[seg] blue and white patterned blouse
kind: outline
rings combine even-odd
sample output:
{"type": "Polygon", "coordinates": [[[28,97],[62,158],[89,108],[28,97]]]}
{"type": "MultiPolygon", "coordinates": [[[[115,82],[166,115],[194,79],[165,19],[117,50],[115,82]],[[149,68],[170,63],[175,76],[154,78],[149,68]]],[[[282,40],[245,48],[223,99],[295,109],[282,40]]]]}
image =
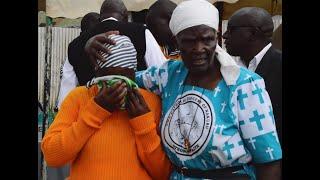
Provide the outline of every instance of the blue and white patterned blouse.
{"type": "MultiPolygon", "coordinates": [[[[226,81],[222,79],[214,90],[210,90],[190,85],[184,85],[185,78],[187,77],[188,70],[181,61],[170,60],[163,64],[160,68],[152,67],[136,73],[136,81],[139,86],[151,91],[161,96],[162,102],[162,114],[160,126],[161,138],[165,151],[172,163],[180,167],[184,166],[191,169],[196,169],[207,170],[233,166],[243,165],[245,170],[238,173],[246,173],[254,180],[255,176],[253,167],[247,165],[248,162],[261,163],[271,162],[282,158],[282,152],[277,136],[271,102],[268,93],[266,92],[264,80],[258,75],[244,68],[240,68],[240,74],[235,85],[226,85],[226,81]],[[184,145],[187,138],[190,144],[189,149],[184,145]]],[[[169,178],[174,179],[195,179],[193,178],[187,178],[180,174],[174,171],[169,178]]]]}

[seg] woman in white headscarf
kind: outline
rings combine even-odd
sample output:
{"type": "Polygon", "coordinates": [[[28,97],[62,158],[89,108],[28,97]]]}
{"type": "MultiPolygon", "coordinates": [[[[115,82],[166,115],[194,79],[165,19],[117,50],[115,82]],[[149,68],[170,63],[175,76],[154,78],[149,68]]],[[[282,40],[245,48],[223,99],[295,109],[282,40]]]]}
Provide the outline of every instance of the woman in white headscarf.
{"type": "Polygon", "coordinates": [[[258,75],[244,68],[240,68],[233,60],[217,43],[217,32],[219,21],[218,10],[211,4],[204,0],[191,0],[180,3],[174,11],[169,24],[171,31],[175,35],[183,61],[175,61],[171,60],[165,63],[159,68],[151,67],[144,71],[136,73],[136,83],[159,95],[162,100],[162,115],[159,128],[163,146],[169,158],[174,165],[174,169],[169,178],[174,179],[198,178],[203,179],[280,179],[280,168],[279,161],[282,157],[282,152],[275,127],[271,101],[265,87],[264,80],[258,75]]]}

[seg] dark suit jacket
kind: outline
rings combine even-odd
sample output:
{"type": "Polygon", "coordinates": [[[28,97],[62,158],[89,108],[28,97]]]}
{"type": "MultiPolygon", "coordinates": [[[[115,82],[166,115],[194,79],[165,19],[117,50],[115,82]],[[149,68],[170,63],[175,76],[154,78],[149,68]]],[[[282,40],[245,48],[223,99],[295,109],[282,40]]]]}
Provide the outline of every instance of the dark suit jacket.
{"type": "Polygon", "coordinates": [[[282,87],[282,52],[278,50],[273,47],[271,47],[266,53],[259,64],[255,72],[261,76],[264,80],[265,81],[266,89],[268,92],[272,103],[273,111],[275,118],[276,125],[277,131],[279,138],[280,144],[282,141],[282,87]]]}
{"type": "Polygon", "coordinates": [[[133,23],[120,22],[120,21],[107,20],[97,24],[97,25],[87,31],[81,33],[81,35],[76,38],[69,44],[68,49],[68,58],[70,63],[73,67],[76,75],[78,79],[79,85],[84,85],[93,78],[95,73],[94,68],[90,62],[89,58],[84,50],[85,45],[88,40],[95,35],[112,30],[118,30],[121,35],[125,35],[129,37],[136,49],[137,53],[137,70],[143,70],[147,68],[146,63],[144,58],[146,50],[146,44],[145,33],[146,27],[141,24],[133,23]]]}

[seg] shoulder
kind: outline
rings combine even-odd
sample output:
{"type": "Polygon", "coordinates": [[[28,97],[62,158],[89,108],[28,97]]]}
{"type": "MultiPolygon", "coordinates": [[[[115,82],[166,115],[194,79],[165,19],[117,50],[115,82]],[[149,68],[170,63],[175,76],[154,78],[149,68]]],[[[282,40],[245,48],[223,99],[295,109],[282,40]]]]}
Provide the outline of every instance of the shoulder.
{"type": "Polygon", "coordinates": [[[143,32],[148,28],[142,24],[133,22],[119,22],[119,25],[126,27],[132,29],[130,30],[143,31],[143,32]]]}
{"type": "MultiPolygon", "coordinates": [[[[165,72],[170,72],[181,69],[185,68],[182,62],[181,61],[173,60],[168,60],[164,62],[160,67],[152,66],[147,69],[150,71],[152,71],[160,73],[165,72]]],[[[141,72],[145,72],[143,71],[138,71],[141,72]]]]}
{"type": "Polygon", "coordinates": [[[237,81],[236,84],[238,86],[249,83],[254,81],[263,80],[263,78],[259,75],[256,73],[251,71],[246,68],[242,67],[240,67],[240,73],[237,81]]]}
{"type": "Polygon", "coordinates": [[[66,100],[77,101],[79,99],[88,99],[94,95],[93,90],[94,87],[93,87],[89,89],[84,86],[80,86],[78,87],[77,87],[70,91],[71,92],[67,95],[66,100]]]}
{"type": "Polygon", "coordinates": [[[185,67],[182,61],[176,60],[170,59],[172,60],[168,60],[160,67],[164,69],[168,69],[168,71],[170,71],[181,70],[185,68],[185,67]]]}
{"type": "Polygon", "coordinates": [[[271,47],[271,52],[272,50],[275,56],[282,57],[282,51],[279,50],[273,47],[271,47]]]}
{"type": "Polygon", "coordinates": [[[71,41],[68,45],[68,57],[71,64],[77,63],[78,57],[81,56],[82,52],[83,54],[84,52],[83,48],[85,44],[89,38],[89,36],[88,32],[83,32],[77,37],[71,41]]]}
{"type": "Polygon", "coordinates": [[[279,50],[272,47],[271,47],[268,53],[270,54],[268,55],[269,54],[264,55],[274,64],[282,64],[282,52],[279,50]]]}
{"type": "Polygon", "coordinates": [[[71,90],[68,94],[64,99],[61,105],[60,109],[66,108],[77,107],[79,107],[78,108],[82,106],[92,97],[93,97],[93,93],[90,93],[90,89],[88,89],[84,86],[80,86],[71,90]]]}
{"type": "Polygon", "coordinates": [[[70,42],[68,46],[68,50],[72,50],[73,46],[74,48],[76,44],[77,45],[81,40],[82,36],[80,35],[74,39],[70,42]]]}
{"type": "Polygon", "coordinates": [[[142,24],[133,22],[129,22],[128,24],[133,27],[144,29],[147,29],[147,27],[142,24]]]}

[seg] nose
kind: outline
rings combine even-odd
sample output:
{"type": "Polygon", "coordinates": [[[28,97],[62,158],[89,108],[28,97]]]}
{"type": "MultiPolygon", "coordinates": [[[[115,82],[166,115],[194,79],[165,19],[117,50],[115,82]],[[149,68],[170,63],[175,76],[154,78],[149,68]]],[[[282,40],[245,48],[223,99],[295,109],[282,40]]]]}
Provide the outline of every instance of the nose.
{"type": "Polygon", "coordinates": [[[205,44],[201,42],[199,42],[199,41],[195,43],[194,48],[193,48],[195,52],[205,52],[205,44]]]}

